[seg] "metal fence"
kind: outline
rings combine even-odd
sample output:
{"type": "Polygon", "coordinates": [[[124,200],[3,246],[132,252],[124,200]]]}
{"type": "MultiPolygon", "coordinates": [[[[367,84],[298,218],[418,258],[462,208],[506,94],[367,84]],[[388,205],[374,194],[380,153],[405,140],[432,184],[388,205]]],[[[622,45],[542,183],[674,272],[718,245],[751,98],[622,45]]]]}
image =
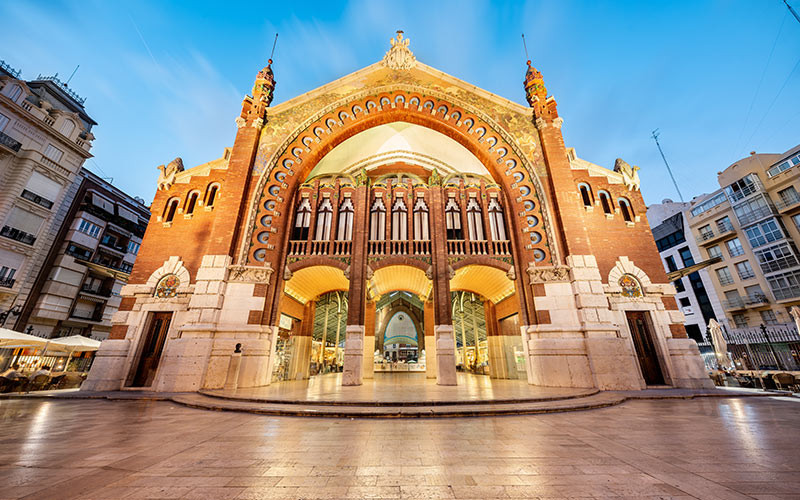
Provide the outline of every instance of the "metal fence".
{"type": "MultiPolygon", "coordinates": [[[[800,335],[794,323],[734,329],[728,329],[723,326],[723,336],[728,344],[728,350],[737,368],[753,370],[765,369],[795,371],[800,370],[800,335]]],[[[710,347],[713,352],[713,346],[709,343],[702,343],[701,347],[710,347]]]]}

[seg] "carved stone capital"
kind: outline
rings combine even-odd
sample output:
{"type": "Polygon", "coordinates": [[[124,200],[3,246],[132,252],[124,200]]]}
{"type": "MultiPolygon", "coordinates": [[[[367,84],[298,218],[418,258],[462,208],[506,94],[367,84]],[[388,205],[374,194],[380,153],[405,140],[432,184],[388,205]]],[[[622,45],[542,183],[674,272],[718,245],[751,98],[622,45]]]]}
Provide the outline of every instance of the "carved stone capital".
{"type": "Polygon", "coordinates": [[[509,279],[513,281],[517,279],[516,270],[517,269],[514,266],[510,267],[506,274],[509,279]]]}
{"type": "Polygon", "coordinates": [[[293,275],[292,271],[287,267],[289,266],[285,266],[283,276],[284,281],[288,281],[292,279],[293,275]]]}
{"type": "Polygon", "coordinates": [[[561,129],[563,124],[564,120],[562,117],[558,117],[554,119],[552,123],[555,128],[560,129],[561,129]]]}
{"type": "Polygon", "coordinates": [[[241,128],[245,126],[246,122],[246,120],[245,119],[241,117],[237,117],[235,120],[235,121],[237,128],[241,128]]]}
{"type": "Polygon", "coordinates": [[[261,118],[257,118],[253,121],[252,126],[252,127],[258,130],[259,130],[263,127],[264,123],[264,120],[261,118]]]}
{"type": "Polygon", "coordinates": [[[271,267],[259,266],[248,266],[234,265],[229,267],[229,282],[269,283],[273,270],[271,267]]]}
{"type": "Polygon", "coordinates": [[[427,278],[427,279],[432,281],[433,279],[433,270],[432,266],[430,266],[426,269],[425,274],[427,278]]]}
{"type": "Polygon", "coordinates": [[[530,284],[534,284],[550,282],[569,282],[570,280],[569,266],[536,266],[531,262],[527,270],[530,280],[530,284]]]}
{"type": "Polygon", "coordinates": [[[373,278],[374,274],[374,273],[373,269],[369,266],[367,266],[366,271],[366,280],[370,280],[373,278]]]}

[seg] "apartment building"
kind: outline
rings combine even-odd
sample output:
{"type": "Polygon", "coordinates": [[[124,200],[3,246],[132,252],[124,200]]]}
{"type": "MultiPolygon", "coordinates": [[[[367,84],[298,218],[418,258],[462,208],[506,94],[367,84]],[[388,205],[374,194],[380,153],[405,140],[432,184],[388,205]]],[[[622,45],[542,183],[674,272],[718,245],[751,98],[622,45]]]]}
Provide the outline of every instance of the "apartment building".
{"type": "MultiPolygon", "coordinates": [[[[686,202],[675,202],[666,198],[662,203],[648,206],[647,215],[665,270],[669,273],[690,268],[708,261],[707,255],[703,253],[690,231],[687,215],[692,203],[686,202]]],[[[711,318],[725,324],[725,316],[712,279],[707,269],[703,268],[676,279],[672,282],[677,292],[675,299],[685,316],[685,325],[688,335],[699,343],[707,341],[706,329],[711,318]]]]}
{"type": "Polygon", "coordinates": [[[21,80],[19,71],[0,60],[0,187],[0,300],[0,311],[10,310],[17,312],[26,301],[33,283],[55,240],[55,236],[67,216],[67,209],[76,193],[74,182],[85,160],[91,157],[92,129],[97,123],[85,112],[83,99],[56,77],[40,76],[33,80],[21,80]]]}
{"type": "Polygon", "coordinates": [[[35,334],[45,337],[80,335],[101,339],[107,338],[111,327],[111,316],[119,309],[121,287],[126,283],[136,258],[150,215],[149,211],[142,201],[128,195],[86,169],[81,169],[76,180],[76,193],[70,206],[66,208],[67,216],[57,235],[57,244],[53,247],[35,281],[16,326],[20,330],[32,327],[35,334]]]}
{"type": "Polygon", "coordinates": [[[800,145],[780,154],[751,154],[718,173],[719,190],[693,200],[686,215],[690,230],[700,248],[703,259],[722,258],[720,262],[708,268],[727,319],[733,329],[792,322],[789,310],[792,306],[800,304],[800,261],[796,244],[800,239],[800,195],[798,188],[800,181],[800,145]]]}

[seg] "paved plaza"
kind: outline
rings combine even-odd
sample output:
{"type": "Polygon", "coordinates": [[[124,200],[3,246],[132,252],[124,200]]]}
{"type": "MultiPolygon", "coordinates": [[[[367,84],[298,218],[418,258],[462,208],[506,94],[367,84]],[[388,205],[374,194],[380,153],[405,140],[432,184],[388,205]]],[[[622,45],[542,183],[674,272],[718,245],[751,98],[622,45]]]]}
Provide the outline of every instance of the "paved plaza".
{"type": "Polygon", "coordinates": [[[378,420],[294,418],[196,410],[165,401],[132,401],[12,399],[0,401],[0,499],[205,498],[209,499],[316,498],[576,498],[585,497],[763,499],[800,498],[800,400],[786,397],[761,398],[702,398],[694,400],[631,401],[608,409],[516,417],[378,420]]]}

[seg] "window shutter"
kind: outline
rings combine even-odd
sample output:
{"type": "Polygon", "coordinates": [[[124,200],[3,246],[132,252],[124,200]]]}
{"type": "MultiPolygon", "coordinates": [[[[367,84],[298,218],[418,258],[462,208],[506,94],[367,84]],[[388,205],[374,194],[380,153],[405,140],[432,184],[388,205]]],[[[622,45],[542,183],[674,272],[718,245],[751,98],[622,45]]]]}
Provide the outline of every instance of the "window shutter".
{"type": "Polygon", "coordinates": [[[6,225],[32,235],[37,235],[44,220],[44,218],[24,210],[18,207],[13,207],[6,221],[5,225],[6,225]]]}
{"type": "Polygon", "coordinates": [[[27,190],[48,200],[53,202],[57,199],[62,187],[59,183],[39,173],[34,171],[31,176],[25,188],[27,190]]]}

